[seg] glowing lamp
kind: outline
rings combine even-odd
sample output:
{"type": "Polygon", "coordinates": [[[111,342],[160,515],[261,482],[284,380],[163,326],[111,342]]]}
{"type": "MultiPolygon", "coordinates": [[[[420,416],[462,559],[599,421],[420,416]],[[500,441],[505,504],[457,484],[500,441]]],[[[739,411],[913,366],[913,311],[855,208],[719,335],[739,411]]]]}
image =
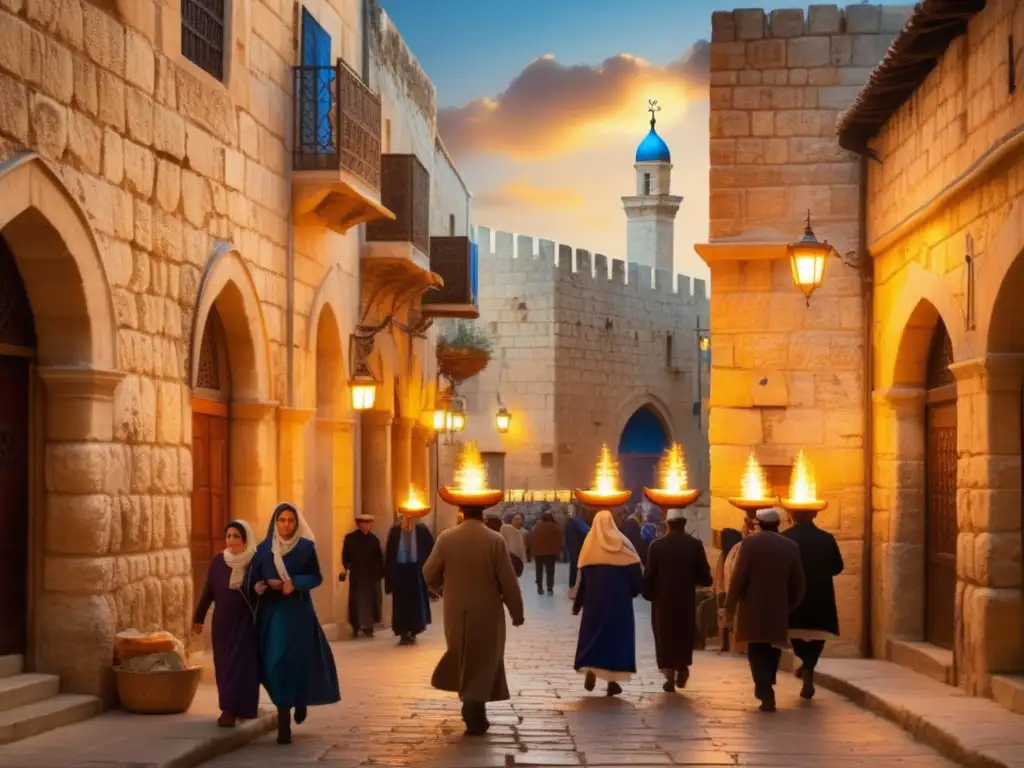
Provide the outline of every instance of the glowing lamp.
{"type": "Polygon", "coordinates": [[[832,253],[834,248],[825,241],[818,241],[811,227],[810,216],[810,211],[808,211],[804,235],[799,241],[791,243],[788,247],[794,285],[803,292],[809,304],[810,298],[823,281],[826,260],[832,253]]]}
{"type": "Polygon", "coordinates": [[[357,411],[363,411],[372,409],[375,403],[377,384],[371,377],[365,376],[357,376],[350,381],[349,384],[351,395],[352,408],[357,411]]]}
{"type": "Polygon", "coordinates": [[[773,507],[776,503],[776,499],[769,496],[767,480],[764,471],[758,462],[752,451],[747,462],[741,485],[741,496],[728,498],[729,503],[745,512],[749,516],[760,510],[773,507]]]}
{"type": "Polygon", "coordinates": [[[794,512],[802,511],[816,513],[822,511],[827,508],[827,502],[817,498],[816,483],[812,468],[801,449],[794,463],[788,497],[781,500],[781,504],[787,511],[794,512]]]}
{"type": "Polygon", "coordinates": [[[511,415],[503,405],[500,406],[495,415],[495,422],[498,433],[504,434],[509,431],[511,420],[511,415]]]}
{"type": "Polygon", "coordinates": [[[710,340],[708,336],[701,335],[699,342],[699,347],[700,351],[705,352],[709,351],[710,345],[710,340]]]}
{"type": "Polygon", "coordinates": [[[435,432],[439,432],[445,429],[446,423],[446,411],[438,409],[433,411],[431,415],[431,424],[432,428],[435,432]]]}
{"type": "Polygon", "coordinates": [[[396,505],[399,514],[411,518],[417,518],[425,516],[431,511],[431,507],[426,498],[426,494],[420,491],[414,484],[410,483],[407,496],[403,501],[396,505]]]}
{"type": "Polygon", "coordinates": [[[502,490],[488,488],[486,470],[476,443],[470,440],[463,448],[457,458],[452,486],[443,486],[438,489],[438,495],[447,503],[461,507],[474,507],[487,508],[495,505],[502,501],[504,494],[502,490]]]}
{"type": "Polygon", "coordinates": [[[464,413],[460,412],[450,412],[445,415],[445,426],[448,432],[459,432],[465,429],[466,423],[466,418],[464,413]]]}
{"type": "Polygon", "coordinates": [[[660,463],[661,486],[655,489],[644,487],[644,493],[647,499],[658,506],[667,509],[679,509],[687,507],[696,501],[700,494],[700,490],[688,488],[688,475],[682,446],[675,442],[668,450],[660,463]]]}
{"type": "Polygon", "coordinates": [[[581,503],[589,507],[604,508],[620,506],[626,503],[632,495],[631,490],[621,490],[618,485],[619,481],[617,463],[613,461],[607,445],[602,445],[601,454],[596,468],[594,488],[588,489],[574,489],[574,496],[581,503]]]}

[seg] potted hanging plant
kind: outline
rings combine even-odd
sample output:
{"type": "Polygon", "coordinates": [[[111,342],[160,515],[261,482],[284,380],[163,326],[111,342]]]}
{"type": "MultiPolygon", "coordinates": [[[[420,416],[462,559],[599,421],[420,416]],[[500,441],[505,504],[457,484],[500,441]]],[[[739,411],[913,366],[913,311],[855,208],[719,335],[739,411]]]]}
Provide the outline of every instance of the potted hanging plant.
{"type": "Polygon", "coordinates": [[[442,333],[437,342],[437,358],[440,373],[454,383],[462,382],[474,376],[486,368],[492,353],[492,343],[486,332],[473,322],[459,322],[452,328],[442,333]]]}

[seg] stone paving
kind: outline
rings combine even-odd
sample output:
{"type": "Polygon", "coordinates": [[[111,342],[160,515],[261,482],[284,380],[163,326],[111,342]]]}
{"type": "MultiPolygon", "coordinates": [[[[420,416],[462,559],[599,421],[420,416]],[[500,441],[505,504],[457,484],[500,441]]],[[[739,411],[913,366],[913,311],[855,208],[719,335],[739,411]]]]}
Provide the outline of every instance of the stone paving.
{"type": "MultiPolygon", "coordinates": [[[[776,714],[758,712],[745,659],[699,652],[686,693],[664,694],[655,666],[647,603],[637,600],[639,674],[616,700],[582,690],[582,680],[572,669],[577,625],[563,587],[553,597],[537,596],[526,575],[523,582],[527,598],[527,623],[519,629],[509,627],[508,668],[513,701],[489,706],[492,729],[485,738],[464,737],[457,697],[431,690],[428,679],[443,646],[438,605],[437,622],[415,647],[397,647],[389,633],[379,633],[378,638],[334,645],[344,697],[340,705],[312,710],[306,724],[296,727],[294,744],[280,747],[271,736],[206,764],[215,768],[329,766],[336,768],[363,766],[404,766],[428,768],[487,768],[491,766],[751,766],[787,768],[880,768],[943,768],[954,765],[894,725],[821,688],[813,703],[800,700],[796,678],[781,673],[776,714]]],[[[565,569],[557,574],[564,585],[565,569]]]]}

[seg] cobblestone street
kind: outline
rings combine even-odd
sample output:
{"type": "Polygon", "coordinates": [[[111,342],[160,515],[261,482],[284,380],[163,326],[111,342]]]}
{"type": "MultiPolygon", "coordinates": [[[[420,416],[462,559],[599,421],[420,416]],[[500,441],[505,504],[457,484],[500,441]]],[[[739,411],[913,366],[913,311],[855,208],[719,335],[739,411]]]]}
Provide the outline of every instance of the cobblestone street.
{"type": "MultiPolygon", "coordinates": [[[[435,623],[416,647],[398,648],[389,632],[376,638],[335,645],[344,701],[334,707],[313,709],[306,724],[295,728],[295,741],[290,747],[277,746],[273,734],[241,750],[207,764],[221,768],[270,765],[280,768],[319,765],[336,767],[368,765],[468,768],[513,765],[546,766],[640,766],[651,765],[863,768],[898,765],[902,768],[942,768],[953,765],[891,724],[822,689],[811,704],[799,699],[797,680],[781,673],[776,715],[757,712],[745,660],[699,652],[686,693],[665,695],[655,666],[647,603],[637,600],[639,673],[618,699],[607,699],[598,691],[588,695],[572,666],[577,625],[562,585],[553,598],[536,595],[529,567],[522,581],[527,601],[527,623],[520,629],[509,628],[507,662],[513,701],[489,706],[492,731],[484,738],[465,738],[456,697],[432,690],[429,678],[443,646],[439,605],[435,605],[435,623]]],[[[567,571],[557,574],[563,585],[567,571]]]]}

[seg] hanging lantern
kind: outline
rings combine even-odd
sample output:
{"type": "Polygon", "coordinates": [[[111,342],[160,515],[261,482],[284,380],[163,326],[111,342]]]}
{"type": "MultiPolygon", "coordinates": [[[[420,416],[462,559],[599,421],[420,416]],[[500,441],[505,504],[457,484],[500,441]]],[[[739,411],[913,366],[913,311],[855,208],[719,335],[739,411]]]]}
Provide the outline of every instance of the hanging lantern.
{"type": "Polygon", "coordinates": [[[447,414],[445,410],[437,409],[431,413],[431,427],[435,432],[439,432],[445,429],[446,423],[446,418],[447,414]]]}
{"type": "Polygon", "coordinates": [[[705,335],[701,335],[699,342],[699,348],[701,352],[707,352],[710,347],[710,341],[709,337],[705,335]]]}
{"type": "Polygon", "coordinates": [[[369,357],[373,347],[373,337],[366,338],[351,336],[350,340],[352,349],[351,353],[354,370],[349,382],[352,408],[357,411],[371,410],[374,406],[378,384],[369,366],[369,357]]]}
{"type": "Polygon", "coordinates": [[[804,236],[798,241],[790,244],[788,248],[794,284],[805,295],[808,305],[812,295],[823,282],[826,260],[832,253],[834,249],[827,241],[818,241],[811,227],[810,211],[808,211],[804,236]]]}
{"type": "Polygon", "coordinates": [[[508,433],[511,421],[511,415],[505,407],[502,404],[498,409],[495,415],[495,420],[497,431],[502,434],[508,433]]]}

